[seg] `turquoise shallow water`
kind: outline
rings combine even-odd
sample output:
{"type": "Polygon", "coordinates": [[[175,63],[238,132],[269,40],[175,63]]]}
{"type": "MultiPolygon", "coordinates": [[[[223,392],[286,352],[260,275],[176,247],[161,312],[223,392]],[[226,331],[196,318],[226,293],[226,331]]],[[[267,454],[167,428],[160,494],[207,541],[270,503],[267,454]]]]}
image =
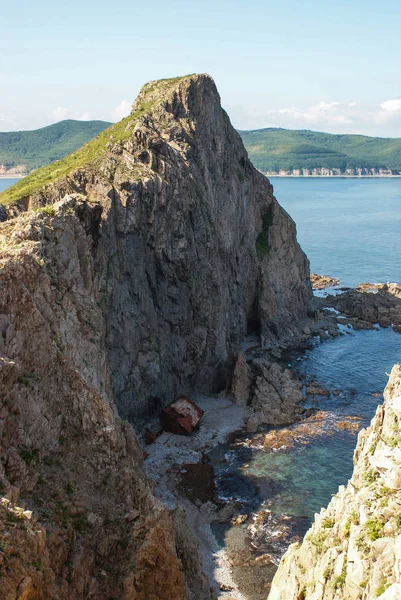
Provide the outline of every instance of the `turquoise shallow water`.
{"type": "Polygon", "coordinates": [[[362,282],[392,281],[401,282],[401,245],[398,240],[401,226],[401,178],[365,179],[339,178],[271,178],[275,193],[278,200],[296,222],[299,242],[310,260],[312,272],[339,277],[343,285],[354,286],[362,282]]]}
{"type": "MultiPolygon", "coordinates": [[[[339,277],[344,285],[352,286],[364,281],[401,281],[401,246],[399,239],[401,216],[401,179],[360,180],[348,179],[286,179],[272,179],[277,199],[296,221],[299,241],[310,259],[312,271],[339,277]]],[[[320,508],[326,506],[341,484],[346,484],[352,473],[352,460],[357,434],[333,428],[313,438],[307,444],[297,443],[287,451],[265,451],[260,448],[239,448],[229,444],[215,452],[212,459],[218,474],[218,490],[223,498],[240,498],[245,504],[245,511],[255,510],[268,504],[274,516],[285,514],[293,517],[293,534],[304,534],[320,508]]],[[[289,356],[288,363],[303,376],[316,381],[333,392],[329,398],[309,397],[307,404],[332,415],[334,420],[349,416],[358,418],[361,427],[366,427],[375,413],[377,405],[383,401],[382,392],[394,363],[401,361],[401,335],[390,329],[354,332],[327,341],[300,355],[289,356]]]]}
{"type": "Polygon", "coordinates": [[[5,179],[0,178],[0,192],[4,190],[13,185],[19,181],[19,179],[9,179],[3,178],[5,179]]]}

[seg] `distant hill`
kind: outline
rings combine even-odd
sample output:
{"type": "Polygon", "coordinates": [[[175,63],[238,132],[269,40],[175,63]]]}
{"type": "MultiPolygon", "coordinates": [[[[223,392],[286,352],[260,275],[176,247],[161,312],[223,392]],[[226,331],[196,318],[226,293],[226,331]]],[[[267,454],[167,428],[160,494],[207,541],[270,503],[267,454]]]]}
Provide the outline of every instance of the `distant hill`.
{"type": "Polygon", "coordinates": [[[250,131],[239,131],[250,158],[255,166],[261,171],[268,174],[331,175],[382,175],[401,174],[401,138],[384,138],[345,134],[339,135],[322,133],[305,130],[290,130],[275,128],[267,128],[250,131]]]}
{"type": "Polygon", "coordinates": [[[111,125],[111,123],[100,121],[86,121],[66,120],[37,130],[0,133],[0,172],[8,173],[28,172],[62,158],[81,147],[111,125]]]}

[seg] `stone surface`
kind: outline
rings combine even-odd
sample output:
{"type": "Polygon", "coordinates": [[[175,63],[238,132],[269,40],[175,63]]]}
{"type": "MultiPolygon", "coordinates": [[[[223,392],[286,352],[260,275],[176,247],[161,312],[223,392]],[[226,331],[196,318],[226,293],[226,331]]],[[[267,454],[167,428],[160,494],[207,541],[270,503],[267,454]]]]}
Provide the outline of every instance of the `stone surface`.
{"type": "Polygon", "coordinates": [[[229,385],[240,342],[250,326],[258,331],[266,344],[297,335],[300,321],[313,310],[308,261],[297,243],[295,224],[274,198],[269,181],[251,165],[240,138],[220,104],[220,98],[213,80],[208,75],[194,75],[171,81],[152,82],[143,88],[133,107],[133,114],[143,110],[143,115],[127,123],[128,138],[123,141],[110,141],[107,152],[93,165],[79,169],[24,201],[22,205],[32,207],[62,199],[67,192],[78,192],[103,207],[95,257],[96,279],[106,324],[105,339],[111,384],[120,415],[134,421],[153,413],[180,395],[194,392],[218,392],[229,385]]]}
{"type": "MultiPolygon", "coordinates": [[[[241,142],[223,109],[213,81],[207,76],[192,76],[166,82],[153,82],[144,87],[134,107],[135,120],[127,119],[123,138],[111,139],[104,151],[65,176],[7,208],[8,219],[0,224],[0,434],[1,446],[0,487],[5,500],[0,507],[0,577],[3,600],[58,598],[110,600],[209,600],[214,597],[203,571],[198,551],[179,506],[172,512],[153,496],[141,467],[143,453],[132,428],[121,416],[136,423],[147,414],[154,414],[178,395],[192,390],[215,391],[225,388],[231,376],[240,341],[249,327],[256,328],[267,343],[293,338],[312,305],[308,263],[296,241],[294,223],[273,197],[271,184],[251,166],[241,142]]],[[[161,445],[162,435],[148,449],[161,445]]],[[[285,409],[286,399],[275,397],[285,409]]]]}
{"type": "Polygon", "coordinates": [[[248,431],[256,431],[260,425],[283,425],[293,423],[302,399],[302,383],[294,375],[292,371],[280,363],[272,362],[262,357],[252,361],[252,368],[254,376],[254,385],[249,407],[246,427],[248,431]]]}
{"type": "Polygon", "coordinates": [[[343,293],[336,296],[328,296],[322,300],[322,306],[327,307],[334,308],[342,313],[351,323],[354,329],[358,330],[363,329],[371,329],[376,326],[388,327],[393,324],[396,331],[401,323],[401,287],[397,284],[368,284],[361,284],[355,289],[351,289],[343,293]]]}
{"type": "Polygon", "coordinates": [[[0,488],[3,499],[0,505],[0,565],[1,597],[5,600],[41,600],[45,598],[146,600],[164,598],[212,598],[208,582],[203,574],[196,545],[184,522],[153,497],[142,469],[142,452],[131,426],[117,416],[110,383],[105,346],[106,327],[96,283],[93,255],[99,212],[96,204],[90,206],[76,197],[70,197],[49,211],[25,214],[0,224],[0,435],[1,443],[0,488]]]}
{"type": "Polygon", "coordinates": [[[231,387],[231,394],[235,403],[244,406],[248,403],[250,394],[251,378],[249,367],[248,367],[244,353],[240,351],[235,367],[231,387]]]}
{"type": "Polygon", "coordinates": [[[400,434],[401,400],[401,366],[395,365],[384,393],[385,400],[383,405],[379,406],[370,426],[360,432],[354,456],[354,471],[351,479],[346,487],[341,486],[327,508],[322,510],[301,544],[293,544],[284,556],[272,584],[269,600],[332,600],[336,599],[369,600],[377,597],[388,598],[399,598],[401,583],[401,521],[400,517],[401,499],[401,438],[400,434]]]}
{"type": "Polygon", "coordinates": [[[310,278],[313,289],[317,290],[321,290],[329,287],[336,286],[340,283],[339,279],[331,277],[324,275],[320,275],[315,273],[311,273],[310,278]]]}

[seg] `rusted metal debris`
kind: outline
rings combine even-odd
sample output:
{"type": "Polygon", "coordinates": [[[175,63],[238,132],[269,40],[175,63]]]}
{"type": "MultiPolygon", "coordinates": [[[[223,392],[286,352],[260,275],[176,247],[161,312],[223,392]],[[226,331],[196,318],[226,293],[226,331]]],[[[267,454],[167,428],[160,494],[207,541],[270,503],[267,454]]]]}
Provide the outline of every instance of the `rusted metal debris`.
{"type": "Polygon", "coordinates": [[[161,431],[155,432],[151,430],[148,428],[146,428],[144,437],[145,439],[145,443],[148,445],[154,443],[159,435],[163,432],[161,431]]]}
{"type": "Polygon", "coordinates": [[[185,396],[180,396],[169,405],[164,408],[160,414],[160,419],[163,429],[170,432],[182,435],[187,435],[193,432],[198,427],[204,413],[204,411],[187,397],[185,396]]]}

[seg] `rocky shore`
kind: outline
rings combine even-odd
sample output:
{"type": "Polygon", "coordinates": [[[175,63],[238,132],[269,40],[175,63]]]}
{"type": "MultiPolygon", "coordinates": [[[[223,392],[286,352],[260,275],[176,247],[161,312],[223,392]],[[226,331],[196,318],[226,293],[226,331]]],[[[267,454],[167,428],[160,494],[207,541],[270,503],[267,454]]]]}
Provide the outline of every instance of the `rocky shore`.
{"type": "MultiPolygon", "coordinates": [[[[289,351],[298,351],[335,336],[342,335],[352,328],[350,318],[332,310],[331,301],[346,295],[347,291],[337,296],[327,296],[319,300],[318,321],[310,322],[296,343],[264,348],[252,337],[247,340],[238,356],[231,384],[231,394],[218,400],[222,408],[207,413],[199,431],[191,438],[180,439],[165,433],[155,445],[148,447],[149,474],[155,479],[160,495],[169,490],[167,501],[185,505],[194,534],[200,541],[205,566],[220,599],[258,599],[269,593],[269,586],[282,553],[297,539],[297,521],[287,516],[278,517],[273,515],[274,504],[267,501],[253,511],[235,500],[223,508],[216,493],[216,477],[210,467],[208,454],[219,445],[230,439],[230,433],[236,433],[237,447],[250,448],[262,448],[266,452],[291,452],[297,445],[309,445],[314,438],[333,436],[342,431],[355,436],[361,427],[359,418],[315,409],[305,409],[305,401],[341,394],[340,390],[325,389],[315,379],[301,380],[286,362],[289,351]],[[224,549],[216,543],[216,526],[227,528],[224,549]],[[208,490],[205,496],[205,481],[209,481],[208,490]],[[172,465],[166,470],[159,466],[172,465]]],[[[365,284],[351,291],[350,296],[361,293],[369,304],[373,295],[376,299],[375,306],[388,305],[390,309],[398,297],[398,285],[365,284]],[[386,295],[390,288],[390,298],[386,295]],[[384,293],[377,296],[376,291],[384,293]]],[[[200,407],[210,409],[210,400],[199,398],[200,407]]]]}
{"type": "MultiPolygon", "coordinates": [[[[47,598],[114,600],[211,600],[216,594],[205,575],[194,535],[180,507],[170,505],[167,483],[162,502],[144,471],[143,454],[135,429],[142,432],[142,423],[181,395],[205,394],[213,399],[212,417],[219,409],[217,393],[227,390],[242,341],[248,330],[254,330],[270,348],[295,340],[314,310],[308,262],[297,242],[295,224],[274,198],[271,184],[252,166],[240,139],[222,108],[217,90],[210,76],[196,75],[146,84],[135,102],[131,115],[67,158],[34,173],[1,194],[0,253],[0,436],[1,448],[0,575],[3,600],[40,600],[47,598]]],[[[198,450],[190,450],[186,463],[197,465],[204,451],[218,443],[218,432],[210,428],[207,442],[201,438],[198,450]]],[[[246,411],[236,405],[228,418],[229,428],[241,426],[232,416],[246,411]]],[[[271,367],[261,365],[260,373],[270,377],[271,367]]]]}
{"type": "Polygon", "coordinates": [[[295,224],[274,198],[271,184],[251,164],[240,139],[222,108],[215,84],[206,74],[147,83],[135,102],[131,115],[53,168],[42,168],[0,196],[7,201],[0,213],[0,488],[0,579],[4,600],[40,600],[47,598],[114,600],[211,600],[215,597],[258,600],[266,594],[276,565],[262,538],[280,554],[294,537],[294,530],[286,516],[272,516],[271,505],[249,506],[246,512],[240,502],[217,498],[210,455],[239,430],[237,443],[246,454],[247,444],[260,443],[267,451],[278,452],[332,426],[353,428],[352,422],[336,423],[332,416],[305,411],[303,398],[325,396],[327,392],[316,380],[302,381],[288,366],[287,354],[342,334],[348,323],[369,322],[397,324],[398,291],[392,288],[351,292],[369,298],[356,310],[353,296],[322,298],[317,309],[309,278],[309,262],[297,243],[295,224]],[[144,451],[138,440],[146,422],[183,393],[198,401],[205,413],[198,431],[189,437],[163,433],[144,451]],[[268,437],[268,426],[285,429],[268,437]],[[217,543],[228,536],[227,552],[217,543]],[[256,586],[253,573],[256,566],[260,577],[256,586]]]}
{"type": "Polygon", "coordinates": [[[335,296],[329,295],[324,298],[320,303],[320,307],[334,309],[340,312],[343,317],[342,322],[346,321],[351,324],[355,330],[366,329],[372,329],[375,327],[392,327],[396,332],[401,332],[401,286],[394,283],[377,284],[365,283],[357,286],[356,289],[351,289],[335,296]]]}
{"type": "Polygon", "coordinates": [[[379,406],[370,427],[360,432],[354,458],[354,473],[347,486],[341,486],[326,510],[322,509],[302,543],[292,545],[282,560],[272,585],[269,600],[298,600],[302,598],[313,600],[331,600],[342,598],[367,600],[378,597],[388,600],[396,600],[401,594],[400,562],[401,558],[400,481],[400,465],[399,430],[401,383],[401,367],[397,364],[393,369],[384,394],[385,400],[383,405],[379,406]]]}

